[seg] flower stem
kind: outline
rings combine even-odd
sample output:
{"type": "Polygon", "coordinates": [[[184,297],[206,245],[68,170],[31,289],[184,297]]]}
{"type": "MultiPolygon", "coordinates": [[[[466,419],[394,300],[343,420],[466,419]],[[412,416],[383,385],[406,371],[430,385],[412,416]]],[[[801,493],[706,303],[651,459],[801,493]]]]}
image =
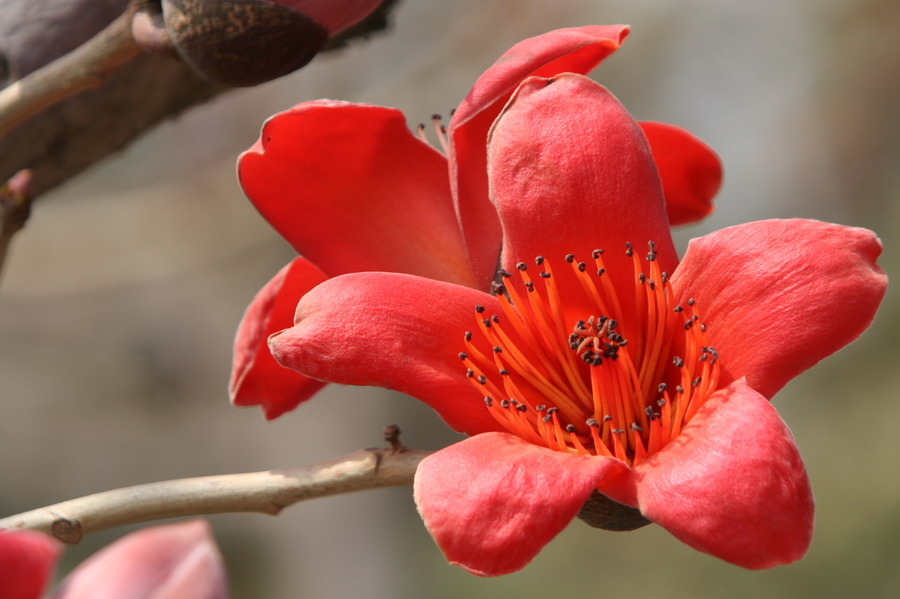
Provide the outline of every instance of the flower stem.
{"type": "Polygon", "coordinates": [[[218,513],[255,512],[277,515],[283,508],[303,500],[375,488],[411,485],[418,463],[432,452],[403,449],[364,449],[331,461],[297,467],[259,472],[200,477],[150,483],[98,493],[0,519],[0,529],[28,529],[48,533],[65,543],[76,544],[84,535],[118,526],[168,518],[218,513]]]}

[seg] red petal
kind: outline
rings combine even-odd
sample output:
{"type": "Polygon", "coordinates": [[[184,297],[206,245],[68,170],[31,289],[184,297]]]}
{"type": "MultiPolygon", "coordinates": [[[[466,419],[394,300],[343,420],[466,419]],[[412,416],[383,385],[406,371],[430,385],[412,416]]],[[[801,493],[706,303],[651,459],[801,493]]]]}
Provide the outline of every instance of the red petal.
{"type": "Polygon", "coordinates": [[[489,128],[521,80],[533,75],[547,77],[564,72],[587,73],[618,48],[627,36],[630,28],[622,25],[561,29],[519,42],[508,51],[480,77],[454,114],[449,127],[451,180],[462,226],[479,286],[484,289],[494,276],[501,238],[499,222],[488,200],[486,141],[489,128]]]}
{"type": "Polygon", "coordinates": [[[881,251],[881,242],[871,231],[808,220],[792,219],[761,221],[727,228],[691,241],[687,253],[672,278],[677,298],[696,298],[699,315],[707,324],[711,343],[719,351],[723,385],[746,375],[749,385],[770,398],[792,378],[855,339],[869,326],[885,291],[887,278],[875,262],[881,251]]]}
{"type": "Polygon", "coordinates": [[[370,14],[381,4],[383,0],[268,0],[277,3],[289,7],[313,19],[327,30],[329,35],[333,35],[357,23],[370,14]]]}
{"type": "Polygon", "coordinates": [[[688,131],[669,124],[653,122],[641,122],[640,125],[646,136],[662,183],[670,224],[677,225],[699,221],[713,211],[712,201],[720,188],[722,180],[722,165],[714,150],[688,131]]]}
{"type": "Polygon", "coordinates": [[[403,272],[471,285],[472,277],[450,196],[446,158],[410,133],[401,112],[394,109],[329,101],[307,102],[269,119],[263,129],[260,141],[240,158],[238,168],[242,187],[259,211],[296,249],[330,276],[364,270],[403,272]]]}
{"type": "Polygon", "coordinates": [[[497,425],[484,406],[483,396],[472,387],[458,354],[465,349],[464,333],[476,326],[474,305],[486,305],[488,314],[500,311],[497,300],[488,294],[465,287],[399,273],[354,273],[328,280],[305,295],[298,305],[294,327],[272,336],[268,342],[279,363],[313,378],[344,384],[380,386],[401,391],[428,403],[454,429],[471,434],[496,429],[497,425]]]}
{"type": "Polygon", "coordinates": [[[5,599],[38,599],[41,595],[52,575],[54,567],[61,551],[61,544],[44,534],[23,530],[21,531],[0,531],[0,580],[2,584],[0,595],[5,599]]]}
{"type": "Polygon", "coordinates": [[[421,462],[416,473],[414,487],[415,500],[426,526],[449,561],[479,575],[497,576],[521,569],[573,519],[601,479],[626,473],[629,467],[614,458],[590,457],[558,452],[534,445],[508,433],[485,433],[460,442],[431,455],[421,462]]]}
{"type": "Polygon", "coordinates": [[[322,387],[325,383],[310,379],[278,364],[270,353],[267,341],[269,335],[291,326],[297,303],[304,294],[328,278],[306,259],[298,257],[282,269],[259,292],[248,307],[237,331],[229,390],[232,403],[238,406],[260,405],[267,419],[273,419],[288,411],[293,410],[300,403],[308,399],[322,387]]]}
{"type": "Polygon", "coordinates": [[[227,584],[222,560],[206,522],[196,520],[177,524],[147,528],[131,534],[107,547],[76,568],[53,595],[51,599],[228,599],[227,584]]]}
{"type": "Polygon", "coordinates": [[[644,515],[692,547],[743,567],[761,569],[798,560],[806,553],[812,537],[814,505],[808,477],[791,433],[771,405],[764,397],[740,380],[711,396],[677,438],[637,467],[639,508],[644,515]]]}
{"type": "Polygon", "coordinates": [[[589,259],[593,249],[607,249],[604,259],[624,305],[629,306],[634,287],[633,261],[625,255],[626,242],[633,242],[636,252],[646,253],[647,241],[655,241],[661,268],[671,272],[678,260],[672,243],[659,180],[644,134],[615,97],[600,85],[580,75],[564,74],[554,79],[529,79],[521,85],[494,126],[489,140],[489,173],[491,180],[491,198],[497,209],[504,231],[501,265],[511,271],[517,261],[531,261],[537,254],[559,259],[572,252],[580,259],[589,259]]]}

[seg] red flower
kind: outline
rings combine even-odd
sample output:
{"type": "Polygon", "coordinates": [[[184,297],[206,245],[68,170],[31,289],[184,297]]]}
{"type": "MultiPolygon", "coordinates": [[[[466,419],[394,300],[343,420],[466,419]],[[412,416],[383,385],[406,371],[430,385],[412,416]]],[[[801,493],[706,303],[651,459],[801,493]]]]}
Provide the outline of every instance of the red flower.
{"type": "Polygon", "coordinates": [[[408,393],[432,406],[451,426],[472,436],[423,460],[415,480],[415,498],[426,525],[449,560],[483,576],[519,570],[584,507],[602,503],[631,519],[628,529],[650,519],[693,547],[748,568],[765,568],[804,556],[812,535],[813,503],[807,475],[790,432],[768,401],[788,380],[854,339],[868,326],[884,293],[886,278],[874,263],[882,246],[870,231],[806,220],[765,221],[732,227],[693,241],[680,264],[669,234],[669,221],[699,198],[689,215],[701,216],[718,186],[718,163],[707,148],[678,129],[638,126],[608,90],[582,76],[557,70],[584,70],[617,46],[623,28],[587,28],[556,32],[520,43],[483,76],[451,120],[448,134],[453,212],[442,177],[443,159],[405,133],[400,116],[386,109],[333,103],[305,104],[268,122],[259,145],[240,161],[242,184],[259,209],[321,272],[299,258],[255,300],[238,334],[235,403],[261,403],[270,418],[305,400],[313,380],[388,387],[408,393]],[[282,324],[299,296],[293,326],[267,339],[277,362],[311,379],[291,378],[267,362],[261,339],[282,324]],[[291,398],[278,389],[292,379],[291,398]]]}
{"type": "MultiPolygon", "coordinates": [[[[226,599],[228,595],[222,561],[206,523],[199,520],[172,525],[152,527],[131,534],[96,554],[73,571],[50,596],[54,599],[114,598],[119,599],[226,599]]],[[[46,535],[29,531],[0,531],[0,579],[3,585],[0,595],[7,599],[38,599],[49,581],[61,548],[59,543],[46,535]]]]}
{"type": "MultiPolygon", "coordinates": [[[[236,336],[230,391],[235,406],[261,405],[266,418],[273,419],[294,408],[321,388],[323,384],[277,365],[269,352],[267,337],[291,325],[297,301],[308,291],[330,276],[363,271],[384,271],[408,273],[488,290],[495,273],[502,235],[497,214],[489,200],[486,161],[486,141],[489,128],[518,84],[530,75],[549,76],[568,71],[586,73],[617,49],[629,32],[626,26],[594,26],[554,31],[516,44],[482,75],[452,117],[445,140],[449,142],[449,159],[409,132],[402,114],[394,109],[332,101],[306,102],[269,120],[258,143],[240,158],[239,174],[243,188],[259,210],[302,256],[284,268],[261,290],[248,309],[236,336]]],[[[671,223],[679,224],[701,219],[712,210],[711,202],[721,183],[721,167],[713,151],[686,131],[672,125],[646,122],[640,124],[648,139],[661,176],[671,223]]]]}

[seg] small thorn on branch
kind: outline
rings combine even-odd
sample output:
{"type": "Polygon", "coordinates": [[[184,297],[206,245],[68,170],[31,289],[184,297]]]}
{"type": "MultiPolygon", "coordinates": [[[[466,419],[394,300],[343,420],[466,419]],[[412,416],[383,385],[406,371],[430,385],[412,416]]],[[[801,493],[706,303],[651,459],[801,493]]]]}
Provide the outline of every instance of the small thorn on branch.
{"type": "Polygon", "coordinates": [[[392,454],[401,453],[407,449],[400,441],[399,438],[401,431],[398,425],[392,424],[384,427],[384,440],[390,445],[392,454]]]}

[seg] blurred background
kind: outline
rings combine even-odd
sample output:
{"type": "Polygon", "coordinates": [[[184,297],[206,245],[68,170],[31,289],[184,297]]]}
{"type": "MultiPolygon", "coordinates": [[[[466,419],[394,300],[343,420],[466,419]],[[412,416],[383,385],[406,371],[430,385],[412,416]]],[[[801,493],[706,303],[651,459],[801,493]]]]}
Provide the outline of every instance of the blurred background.
{"type": "MultiPolygon", "coordinates": [[[[799,216],[873,228],[886,244],[881,266],[897,277],[900,230],[900,37],[900,4],[893,0],[702,1],[698,0],[470,0],[402,0],[389,33],[318,58],[310,66],[277,82],[229,94],[151,132],[114,159],[106,161],[36,202],[31,221],[14,241],[0,292],[0,514],[11,514],[98,491],[164,479],[276,468],[325,460],[380,443],[383,424],[398,423],[407,446],[435,450],[458,439],[429,410],[408,398],[377,389],[331,387],[297,411],[267,423],[257,410],[229,407],[226,390],[234,329],[253,294],[294,254],[244,199],[234,176],[235,157],[255,141],[264,118],[303,100],[327,97],[400,107],[412,126],[456,106],[479,74],[514,42],[556,27],[625,22],[634,28],[623,48],[592,75],[615,93],[638,119],[664,120],[689,128],[719,150],[727,175],[712,218],[677,233],[680,249],[693,236],[747,220],[799,216]]],[[[817,497],[817,531],[811,550],[803,562],[762,572],[749,572],[694,551],[653,525],[632,533],[599,532],[576,520],[522,572],[497,579],[479,579],[447,564],[417,517],[409,488],[372,491],[297,504],[278,516],[228,515],[211,518],[229,568],[235,597],[393,598],[594,595],[797,598],[801,597],[900,597],[900,484],[898,297],[895,282],[873,326],[860,340],[787,386],[774,401],[799,441],[817,497]]],[[[62,572],[125,530],[91,536],[67,553],[62,572]]]]}

